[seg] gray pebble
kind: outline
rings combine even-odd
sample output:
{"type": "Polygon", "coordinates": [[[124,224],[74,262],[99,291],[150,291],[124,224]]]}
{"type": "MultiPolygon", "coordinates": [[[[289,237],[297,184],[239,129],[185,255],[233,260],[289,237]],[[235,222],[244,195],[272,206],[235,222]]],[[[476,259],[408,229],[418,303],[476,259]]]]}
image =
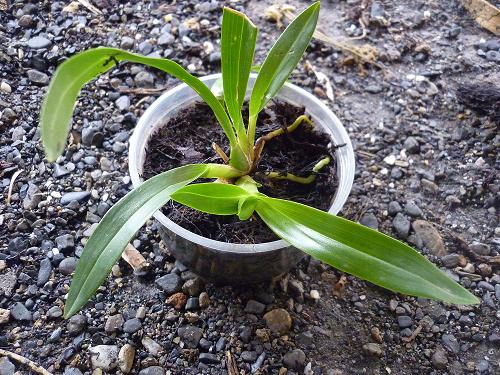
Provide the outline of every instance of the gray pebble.
{"type": "Polygon", "coordinates": [[[42,286],[49,280],[52,270],[52,265],[50,259],[46,258],[45,258],[40,262],[40,266],[37,278],[37,286],[42,286]]]}
{"type": "Polygon", "coordinates": [[[139,375],[165,375],[165,372],[163,368],[159,366],[151,366],[141,370],[139,373],[139,375]]]}
{"type": "Polygon", "coordinates": [[[393,226],[397,233],[400,238],[405,239],[407,238],[409,233],[410,227],[410,222],[406,217],[406,216],[399,212],[398,212],[394,218],[393,221],[393,226]]]}
{"type": "Polygon", "coordinates": [[[161,277],[155,280],[156,285],[168,294],[172,294],[180,291],[181,289],[181,281],[180,277],[176,274],[175,273],[171,273],[161,277]]]}
{"type": "Polygon", "coordinates": [[[23,303],[19,302],[16,302],[10,309],[10,314],[13,319],[20,321],[31,321],[32,319],[32,314],[26,307],[23,303]]]}
{"type": "Polygon", "coordinates": [[[300,349],[295,349],[285,354],[283,358],[283,363],[286,368],[291,369],[299,369],[304,365],[306,358],[305,353],[300,349]]]}
{"type": "Polygon", "coordinates": [[[207,353],[201,353],[199,356],[199,360],[201,363],[208,364],[216,364],[220,363],[220,361],[215,354],[207,353]]]}
{"type": "Polygon", "coordinates": [[[78,202],[82,201],[90,196],[90,192],[86,191],[83,191],[79,192],[72,192],[64,193],[61,198],[60,203],[62,205],[66,205],[73,201],[78,201],[78,202]]]}
{"type": "Polygon", "coordinates": [[[34,69],[30,69],[27,73],[28,77],[29,80],[34,83],[41,86],[46,85],[49,83],[49,77],[44,73],[34,69]]]}
{"type": "Polygon", "coordinates": [[[50,40],[42,36],[36,36],[28,40],[28,47],[32,48],[33,49],[41,49],[49,47],[52,43],[50,40]]]}
{"type": "Polygon", "coordinates": [[[64,259],[63,259],[59,265],[58,267],[59,271],[60,272],[64,275],[69,275],[74,272],[75,268],[76,268],[77,260],[75,257],[68,257],[64,259]]]}
{"type": "Polygon", "coordinates": [[[137,318],[133,318],[126,321],[123,327],[123,331],[127,333],[134,333],[138,331],[141,327],[142,325],[141,321],[137,318]]]}
{"type": "Polygon", "coordinates": [[[379,225],[377,217],[372,213],[365,213],[361,218],[359,222],[363,225],[373,229],[378,230],[378,225],[379,225]]]}
{"type": "Polygon", "coordinates": [[[254,300],[249,300],[246,305],[244,310],[246,313],[255,314],[261,314],[263,313],[265,309],[265,305],[261,303],[254,300]]]}
{"type": "Polygon", "coordinates": [[[178,334],[181,339],[186,345],[189,348],[195,349],[198,345],[200,340],[203,335],[203,330],[198,327],[189,325],[178,328],[178,334]]]}

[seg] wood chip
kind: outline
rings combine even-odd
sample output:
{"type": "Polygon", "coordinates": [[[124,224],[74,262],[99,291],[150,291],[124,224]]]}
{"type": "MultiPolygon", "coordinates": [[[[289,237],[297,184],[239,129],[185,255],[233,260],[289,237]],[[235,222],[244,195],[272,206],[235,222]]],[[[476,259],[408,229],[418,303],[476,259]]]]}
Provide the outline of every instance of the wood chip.
{"type": "Polygon", "coordinates": [[[469,11],[471,15],[480,26],[493,33],[496,35],[500,35],[500,10],[489,2],[485,0],[462,0],[463,6],[469,11]]]}

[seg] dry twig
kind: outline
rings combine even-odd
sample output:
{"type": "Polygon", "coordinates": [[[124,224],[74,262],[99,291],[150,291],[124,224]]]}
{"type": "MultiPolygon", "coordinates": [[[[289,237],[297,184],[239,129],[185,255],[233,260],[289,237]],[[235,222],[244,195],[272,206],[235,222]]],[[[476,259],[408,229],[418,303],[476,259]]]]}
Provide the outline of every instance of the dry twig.
{"type": "Polygon", "coordinates": [[[93,5],[91,4],[89,0],[77,0],[77,1],[89,10],[96,15],[101,15],[102,13],[100,10],[93,5]]]}
{"type": "Polygon", "coordinates": [[[13,175],[10,182],[8,191],[7,200],[7,205],[9,205],[11,200],[12,193],[14,184],[16,179],[22,171],[23,170],[17,170],[13,175]]]}
{"type": "Polygon", "coordinates": [[[239,375],[239,372],[236,361],[229,350],[226,352],[227,362],[227,367],[228,375],[239,375]]]}
{"type": "Polygon", "coordinates": [[[0,356],[5,356],[10,358],[26,366],[27,366],[33,371],[39,374],[46,375],[53,375],[53,374],[29,359],[18,354],[2,349],[0,349],[0,356]]]}

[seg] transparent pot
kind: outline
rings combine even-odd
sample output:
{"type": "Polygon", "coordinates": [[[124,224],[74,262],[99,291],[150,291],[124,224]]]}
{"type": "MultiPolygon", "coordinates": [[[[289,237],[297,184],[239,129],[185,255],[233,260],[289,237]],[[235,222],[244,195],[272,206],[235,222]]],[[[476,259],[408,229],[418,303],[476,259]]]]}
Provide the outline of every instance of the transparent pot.
{"type": "MultiPolygon", "coordinates": [[[[300,261],[305,254],[282,240],[255,244],[237,244],[218,241],[203,237],[187,230],[173,222],[159,210],[153,216],[159,223],[159,229],[161,237],[174,257],[193,271],[209,281],[221,283],[251,283],[265,281],[288,271],[300,261]]],[[[355,170],[355,161],[352,145],[347,133],[339,119],[318,99],[306,91],[287,82],[276,97],[281,100],[297,106],[303,106],[315,125],[327,133],[335,145],[346,145],[336,150],[337,174],[338,187],[329,210],[330,214],[336,214],[340,211],[347,199],[351,189],[355,170]]],[[[148,108],[140,118],[130,139],[129,154],[129,171],[133,186],[137,187],[143,182],[142,175],[148,142],[157,130],[180,111],[201,100],[199,96],[185,84],[180,84],[162,95],[148,108]]],[[[210,88],[221,74],[215,74],[200,78],[210,88]]],[[[252,74],[250,78],[248,95],[257,75],[252,74]]]]}

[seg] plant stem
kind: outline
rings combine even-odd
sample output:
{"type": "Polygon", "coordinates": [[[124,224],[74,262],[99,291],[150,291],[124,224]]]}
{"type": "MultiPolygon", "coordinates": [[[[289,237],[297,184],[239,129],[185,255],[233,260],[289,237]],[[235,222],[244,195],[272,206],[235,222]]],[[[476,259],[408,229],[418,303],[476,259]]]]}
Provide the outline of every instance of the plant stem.
{"type": "Polygon", "coordinates": [[[253,161],[255,156],[254,151],[254,146],[256,127],[257,119],[258,115],[254,116],[250,116],[249,119],[247,135],[248,143],[250,152],[251,160],[253,161]]]}
{"type": "Polygon", "coordinates": [[[218,164],[212,163],[214,164],[208,164],[210,167],[206,173],[201,177],[206,178],[213,178],[232,179],[240,177],[246,175],[246,172],[237,169],[233,167],[228,165],[218,164]]]}

